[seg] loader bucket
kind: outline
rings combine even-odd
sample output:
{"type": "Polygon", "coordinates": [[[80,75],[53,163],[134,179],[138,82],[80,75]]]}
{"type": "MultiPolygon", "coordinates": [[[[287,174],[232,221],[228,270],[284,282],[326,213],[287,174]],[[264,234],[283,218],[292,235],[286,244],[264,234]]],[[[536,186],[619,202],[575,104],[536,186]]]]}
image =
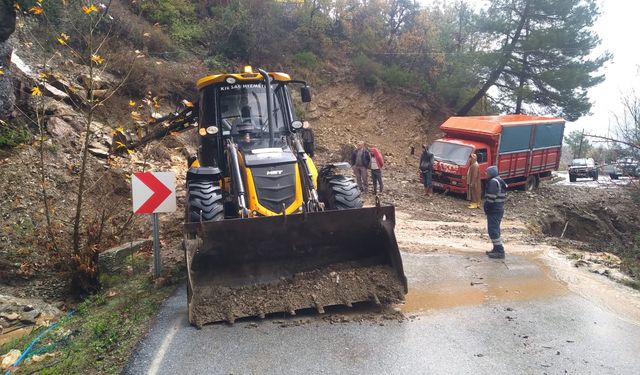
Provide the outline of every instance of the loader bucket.
{"type": "Polygon", "coordinates": [[[196,326],[219,321],[232,322],[239,317],[262,317],[273,312],[287,312],[294,315],[298,309],[316,308],[321,314],[326,306],[343,305],[366,301],[382,304],[402,302],[407,291],[407,282],[394,233],[395,211],[393,205],[368,208],[242,219],[237,219],[185,224],[185,247],[188,272],[188,302],[190,322],[196,326]]]}

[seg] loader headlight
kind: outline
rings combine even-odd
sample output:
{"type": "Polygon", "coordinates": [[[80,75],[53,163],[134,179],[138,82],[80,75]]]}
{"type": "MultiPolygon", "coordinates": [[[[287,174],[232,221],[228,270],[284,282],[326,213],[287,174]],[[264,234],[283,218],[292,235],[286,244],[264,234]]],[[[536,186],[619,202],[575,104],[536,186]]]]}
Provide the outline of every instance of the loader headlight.
{"type": "Polygon", "coordinates": [[[218,133],[219,130],[218,127],[214,126],[210,126],[206,128],[206,133],[210,135],[214,135],[218,133]]]}
{"type": "Polygon", "coordinates": [[[234,84],[236,83],[236,79],[233,77],[227,77],[225,81],[226,81],[227,84],[234,84]]]}

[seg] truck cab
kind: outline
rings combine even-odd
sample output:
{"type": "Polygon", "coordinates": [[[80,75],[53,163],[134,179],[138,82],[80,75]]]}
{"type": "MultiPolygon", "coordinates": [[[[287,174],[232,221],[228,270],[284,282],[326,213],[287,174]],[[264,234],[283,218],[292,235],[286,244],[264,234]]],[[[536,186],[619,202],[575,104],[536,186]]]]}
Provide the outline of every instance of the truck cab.
{"type": "Polygon", "coordinates": [[[482,179],[486,178],[486,170],[490,164],[493,154],[492,150],[489,144],[477,141],[449,138],[442,138],[432,143],[430,150],[434,155],[433,182],[435,188],[444,189],[457,193],[466,193],[467,189],[467,175],[470,165],[470,154],[476,153],[480,170],[480,174],[482,179]]]}

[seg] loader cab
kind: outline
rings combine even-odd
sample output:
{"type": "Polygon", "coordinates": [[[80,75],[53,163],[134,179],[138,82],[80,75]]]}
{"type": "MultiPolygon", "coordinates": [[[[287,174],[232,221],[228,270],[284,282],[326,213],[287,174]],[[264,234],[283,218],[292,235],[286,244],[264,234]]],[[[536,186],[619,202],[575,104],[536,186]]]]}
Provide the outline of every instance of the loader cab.
{"type": "MultiPolygon", "coordinates": [[[[242,149],[248,150],[265,147],[269,147],[270,132],[268,119],[266,85],[260,74],[253,73],[250,67],[245,67],[245,73],[219,74],[205,77],[196,82],[200,91],[199,106],[199,158],[201,166],[216,166],[225,170],[224,153],[226,139],[231,138],[242,149]]],[[[275,147],[286,144],[287,138],[300,129],[289,89],[289,83],[302,84],[300,95],[303,102],[310,102],[311,96],[306,82],[293,80],[285,73],[268,73],[271,79],[273,131],[274,140],[270,143],[275,147]]]]}

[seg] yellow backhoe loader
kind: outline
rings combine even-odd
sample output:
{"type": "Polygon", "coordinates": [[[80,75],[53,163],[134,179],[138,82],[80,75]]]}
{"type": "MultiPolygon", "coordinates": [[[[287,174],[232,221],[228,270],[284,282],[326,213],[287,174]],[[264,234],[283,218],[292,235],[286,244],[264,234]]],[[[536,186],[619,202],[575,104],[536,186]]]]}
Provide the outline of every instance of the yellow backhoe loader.
{"type": "Polygon", "coordinates": [[[361,197],[353,178],[342,172],[351,171],[348,163],[337,163],[318,168],[303,150],[299,133],[303,124],[296,119],[289,86],[298,85],[303,103],[312,100],[307,82],[293,80],[285,73],[271,73],[246,67],[244,72],[212,75],[198,80],[199,99],[197,107],[190,108],[174,118],[179,126],[197,118],[199,139],[198,155],[190,160],[187,176],[184,234],[185,255],[188,274],[188,301],[189,321],[196,326],[221,321],[233,322],[242,317],[261,317],[276,312],[295,314],[297,310],[312,308],[322,313],[326,306],[345,305],[366,301],[380,304],[401,303],[407,291],[407,283],[394,233],[395,207],[378,204],[364,209],[361,197]]]}

